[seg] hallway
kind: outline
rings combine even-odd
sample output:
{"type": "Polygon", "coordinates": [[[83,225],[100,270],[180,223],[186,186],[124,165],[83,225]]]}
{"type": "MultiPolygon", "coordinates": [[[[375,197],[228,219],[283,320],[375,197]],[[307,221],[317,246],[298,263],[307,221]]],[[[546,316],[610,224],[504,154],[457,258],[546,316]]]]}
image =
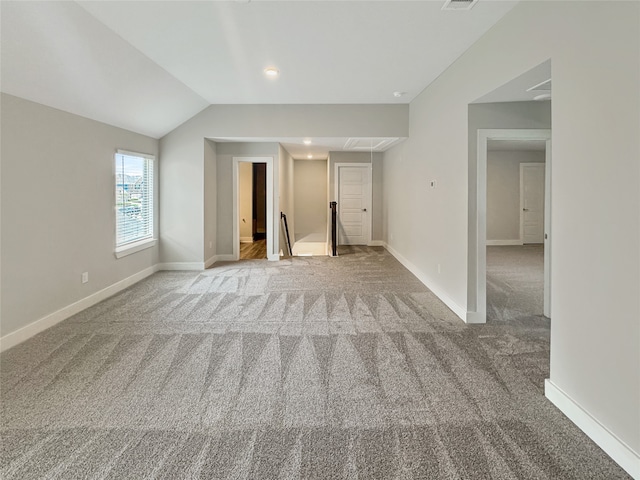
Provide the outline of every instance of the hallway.
{"type": "Polygon", "coordinates": [[[240,243],[240,260],[257,259],[266,259],[267,257],[266,238],[261,240],[257,240],[252,243],[240,243]]]}

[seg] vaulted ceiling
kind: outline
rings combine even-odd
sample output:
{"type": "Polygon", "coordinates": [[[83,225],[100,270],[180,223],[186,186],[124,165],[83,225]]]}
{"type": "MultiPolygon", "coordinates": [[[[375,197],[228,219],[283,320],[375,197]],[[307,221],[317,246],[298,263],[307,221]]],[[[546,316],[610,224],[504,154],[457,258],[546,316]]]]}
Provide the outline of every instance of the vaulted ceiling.
{"type": "Polygon", "coordinates": [[[1,1],[1,88],[4,92],[153,137],[161,137],[211,104],[307,104],[408,103],[416,96],[518,2],[481,0],[469,11],[442,11],[443,1],[244,1],[11,2],[1,1]],[[274,66],[281,72],[277,78],[266,78],[264,68],[274,66]],[[398,98],[393,92],[404,92],[398,98]]]}

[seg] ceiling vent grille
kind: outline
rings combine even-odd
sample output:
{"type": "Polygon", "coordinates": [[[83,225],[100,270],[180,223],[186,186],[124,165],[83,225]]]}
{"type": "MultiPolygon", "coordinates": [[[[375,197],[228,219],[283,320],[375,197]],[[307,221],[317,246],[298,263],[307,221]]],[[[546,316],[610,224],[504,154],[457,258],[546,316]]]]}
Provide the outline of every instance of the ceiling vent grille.
{"type": "Polygon", "coordinates": [[[527,92],[536,91],[551,91],[551,79],[548,79],[535,85],[531,87],[526,90],[527,92]]]}
{"type": "Polygon", "coordinates": [[[367,152],[372,151],[380,152],[385,150],[389,147],[397,142],[400,138],[349,138],[344,145],[344,151],[363,151],[367,152]]]}
{"type": "Polygon", "coordinates": [[[446,0],[444,4],[441,9],[444,10],[469,10],[476,4],[478,0],[446,0]]]}

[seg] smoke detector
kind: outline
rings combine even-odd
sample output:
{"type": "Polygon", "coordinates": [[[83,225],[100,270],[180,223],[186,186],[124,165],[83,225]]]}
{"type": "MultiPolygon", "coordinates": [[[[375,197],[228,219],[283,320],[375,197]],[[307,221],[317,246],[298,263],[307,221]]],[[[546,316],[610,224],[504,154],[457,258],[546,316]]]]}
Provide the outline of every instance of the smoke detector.
{"type": "Polygon", "coordinates": [[[445,0],[445,2],[441,9],[442,10],[469,10],[476,4],[478,0],[445,0]]]}

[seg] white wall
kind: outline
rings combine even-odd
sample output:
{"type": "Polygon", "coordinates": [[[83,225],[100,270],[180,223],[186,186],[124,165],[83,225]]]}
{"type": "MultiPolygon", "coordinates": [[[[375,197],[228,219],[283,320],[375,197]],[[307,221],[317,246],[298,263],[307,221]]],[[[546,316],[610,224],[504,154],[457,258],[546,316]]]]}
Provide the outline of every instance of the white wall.
{"type": "Polygon", "coordinates": [[[158,155],[158,141],[154,139],[15,97],[1,94],[2,143],[1,148],[2,175],[1,194],[2,320],[1,333],[3,337],[68,306],[155,265],[158,260],[158,246],[117,259],[114,255],[115,235],[114,153],[119,149],[158,155]],[[89,272],[89,283],[81,284],[82,272],[89,272]]]}
{"type": "Polygon", "coordinates": [[[640,290],[640,173],[638,133],[640,129],[640,6],[638,2],[521,2],[410,104],[410,138],[384,157],[384,186],[387,205],[387,234],[390,247],[409,262],[439,294],[466,311],[468,279],[467,253],[476,247],[469,242],[469,195],[473,196],[468,139],[469,103],[551,57],[553,74],[552,213],[552,239],[551,384],[568,400],[562,410],[577,421],[579,411],[595,429],[604,426],[605,449],[628,467],[636,468],[640,444],[640,305],[637,294],[640,290]],[[428,179],[438,179],[437,189],[426,188],[428,179]]]}
{"type": "Polygon", "coordinates": [[[238,205],[240,237],[241,241],[247,241],[252,240],[253,232],[253,167],[252,163],[244,162],[240,162],[238,166],[239,201],[238,205]]]}
{"type": "Polygon", "coordinates": [[[374,153],[356,152],[330,152],[328,161],[329,181],[329,201],[337,201],[335,189],[335,163],[363,163],[372,165],[372,188],[371,223],[372,233],[371,237],[372,241],[382,241],[383,237],[383,154],[379,152],[374,153]]]}
{"type": "Polygon", "coordinates": [[[294,165],[294,213],[296,233],[296,238],[300,239],[307,234],[318,233],[324,238],[327,233],[328,209],[327,175],[327,160],[295,160],[294,165]]]}
{"type": "MultiPolygon", "coordinates": [[[[161,255],[162,262],[203,262],[204,232],[203,228],[205,187],[203,180],[203,138],[258,137],[406,137],[408,133],[408,105],[212,105],[161,139],[160,144],[163,160],[160,166],[160,201],[162,205],[160,221],[160,234],[162,238],[161,255]]],[[[218,244],[216,253],[230,253],[229,244],[218,244]]]]}
{"type": "Polygon", "coordinates": [[[293,158],[283,146],[279,144],[279,208],[280,210],[274,220],[277,225],[276,231],[280,231],[280,239],[279,243],[280,249],[285,255],[288,255],[288,249],[286,243],[286,233],[284,229],[284,223],[281,219],[280,212],[286,214],[288,226],[290,242],[292,247],[295,242],[295,217],[294,212],[295,208],[294,193],[294,162],[293,158]]]}
{"type": "Polygon", "coordinates": [[[520,241],[520,163],[545,163],[545,151],[488,151],[487,159],[487,241],[520,241]]]}

